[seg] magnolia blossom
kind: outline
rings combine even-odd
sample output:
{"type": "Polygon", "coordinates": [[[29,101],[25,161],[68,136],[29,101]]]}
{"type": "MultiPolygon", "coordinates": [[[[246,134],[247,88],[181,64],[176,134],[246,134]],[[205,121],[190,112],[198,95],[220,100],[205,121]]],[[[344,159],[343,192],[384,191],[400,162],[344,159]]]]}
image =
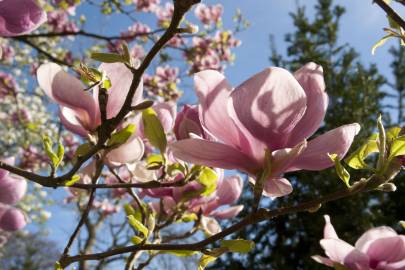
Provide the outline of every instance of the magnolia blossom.
{"type": "Polygon", "coordinates": [[[211,6],[208,6],[204,4],[198,4],[195,10],[195,14],[198,19],[205,25],[209,25],[212,23],[217,23],[219,22],[223,12],[223,6],[220,4],[215,5],[211,6]]]}
{"type": "Polygon", "coordinates": [[[47,20],[46,12],[41,8],[36,0],[2,0],[0,3],[0,36],[15,36],[25,34],[30,32],[34,30],[47,20]]]}
{"type": "Polygon", "coordinates": [[[286,195],[292,191],[291,185],[287,179],[283,178],[283,173],[300,170],[321,170],[334,165],[327,154],[332,153],[336,154],[341,158],[345,155],[360,128],[357,123],[342,126],[332,130],[308,142],[305,141],[318,129],[322,122],[327,108],[328,97],[325,91],[322,67],[310,62],[292,75],[285,69],[274,67],[263,70],[234,89],[229,84],[223,75],[216,71],[208,70],[195,74],[195,88],[200,101],[199,110],[200,120],[205,132],[209,133],[216,141],[211,141],[201,138],[192,138],[179,141],[171,144],[172,153],[180,159],[192,163],[226,169],[239,169],[255,178],[266,166],[265,156],[266,150],[271,156],[271,172],[265,183],[264,190],[264,195],[274,197],[286,195]]]}
{"type": "Polygon", "coordinates": [[[206,138],[206,136],[203,128],[201,125],[197,106],[184,105],[182,111],[178,113],[175,121],[174,132],[177,140],[180,140],[190,138],[190,134],[194,134],[200,137],[206,138]]]}
{"type": "MultiPolygon", "coordinates": [[[[59,66],[53,63],[48,63],[39,67],[37,71],[37,76],[39,84],[48,96],[52,100],[60,105],[60,119],[64,126],[69,130],[81,136],[86,136],[96,131],[97,127],[101,124],[101,119],[98,98],[98,86],[93,91],[93,96],[84,91],[85,87],[77,78],[70,75],[59,66]]],[[[119,63],[113,64],[102,64],[99,69],[106,73],[111,82],[112,86],[108,91],[108,100],[106,108],[107,114],[107,119],[111,119],[117,115],[123,105],[131,84],[132,78],[132,74],[126,66],[119,63]]],[[[126,143],[111,151],[107,155],[107,160],[113,165],[132,162],[142,159],[144,147],[141,139],[133,134],[126,143]]],[[[141,82],[138,87],[132,101],[132,105],[138,104],[142,98],[143,87],[141,82]]]]}
{"type": "MultiPolygon", "coordinates": [[[[26,221],[23,213],[18,209],[12,206],[15,204],[23,197],[26,192],[27,188],[27,184],[25,180],[20,177],[14,175],[10,175],[7,170],[0,169],[0,230],[9,231],[13,231],[18,230],[22,228],[26,225],[26,221]]],[[[14,163],[14,158],[9,158],[3,162],[10,163],[14,163]]]]}
{"type": "Polygon", "coordinates": [[[325,215],[324,237],[320,243],[328,258],[316,255],[312,257],[316,261],[331,267],[338,265],[344,267],[349,270],[370,270],[374,269],[383,270],[401,270],[405,269],[405,236],[397,234],[394,230],[389,227],[384,226],[373,228],[364,233],[356,242],[354,247],[339,238],[333,226],[330,221],[330,217],[325,215]]]}

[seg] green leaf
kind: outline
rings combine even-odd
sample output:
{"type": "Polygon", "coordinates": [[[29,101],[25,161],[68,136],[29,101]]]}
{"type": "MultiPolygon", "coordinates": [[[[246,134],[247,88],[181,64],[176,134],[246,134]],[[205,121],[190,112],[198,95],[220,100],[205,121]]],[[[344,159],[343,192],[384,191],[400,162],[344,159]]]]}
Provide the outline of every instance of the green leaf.
{"type": "Polygon", "coordinates": [[[149,233],[149,230],[138,220],[132,215],[128,215],[130,216],[127,216],[129,223],[132,227],[143,234],[145,238],[148,237],[149,233]]]}
{"type": "Polygon", "coordinates": [[[147,157],[147,169],[153,170],[158,169],[163,166],[164,162],[164,159],[162,155],[160,154],[152,154],[147,157]]]}
{"type": "Polygon", "coordinates": [[[401,136],[393,140],[391,145],[389,159],[391,159],[397,156],[405,155],[405,136],[401,136]]]}
{"type": "Polygon", "coordinates": [[[222,248],[223,247],[228,248],[229,252],[247,253],[251,251],[255,246],[254,242],[249,240],[241,239],[238,239],[234,240],[221,240],[220,244],[222,248]]]}
{"type": "Polygon", "coordinates": [[[167,172],[169,175],[170,176],[174,176],[178,174],[178,173],[185,174],[185,168],[182,164],[178,163],[174,163],[167,166],[167,172]]]}
{"type": "Polygon", "coordinates": [[[131,238],[131,242],[136,245],[140,244],[144,239],[141,238],[137,236],[132,236],[131,238]]]}
{"type": "Polygon", "coordinates": [[[53,152],[53,144],[51,140],[48,136],[45,135],[43,138],[43,143],[44,149],[47,155],[52,163],[53,168],[57,168],[60,162],[60,161],[57,155],[53,152]]]}
{"type": "Polygon", "coordinates": [[[113,134],[109,140],[108,139],[107,145],[110,147],[115,147],[124,144],[131,136],[135,131],[136,130],[136,126],[133,124],[129,124],[129,125],[113,134]]]}
{"type": "Polygon", "coordinates": [[[90,143],[86,143],[79,145],[76,150],[75,155],[75,157],[80,157],[86,155],[88,153],[92,146],[90,143]]]}
{"type": "Polygon", "coordinates": [[[180,219],[177,221],[181,222],[185,222],[185,223],[197,220],[198,218],[198,216],[194,213],[184,213],[180,219]]]}
{"type": "Polygon", "coordinates": [[[378,136],[379,135],[375,134],[369,138],[366,143],[359,148],[354,152],[347,158],[346,157],[345,161],[351,168],[356,169],[365,169],[370,167],[365,163],[365,159],[372,153],[376,153],[380,150],[378,150],[377,138],[378,136]]]}
{"type": "Polygon", "coordinates": [[[399,222],[401,226],[402,224],[402,226],[405,230],[405,221],[400,221],[401,222],[399,222]]]}
{"type": "Polygon", "coordinates": [[[390,142],[397,138],[399,136],[401,129],[400,127],[393,127],[389,129],[388,129],[386,133],[387,141],[390,142]]]}
{"type": "Polygon", "coordinates": [[[383,37],[378,41],[373,45],[375,46],[373,46],[371,51],[372,55],[374,55],[377,48],[383,45],[384,45],[384,43],[390,38],[394,36],[392,34],[388,34],[383,37]]]}
{"type": "Polygon", "coordinates": [[[146,100],[132,107],[132,110],[136,110],[141,111],[139,110],[144,110],[153,106],[154,102],[150,100],[146,100]]]}
{"type": "Polygon", "coordinates": [[[162,154],[165,152],[167,145],[167,141],[165,133],[162,125],[155,111],[151,108],[147,108],[142,112],[142,116],[144,127],[144,133],[146,137],[153,146],[159,149],[162,154]]]}
{"type": "Polygon", "coordinates": [[[160,252],[163,253],[175,255],[181,257],[187,256],[191,256],[198,253],[197,251],[187,250],[169,250],[168,251],[164,251],[160,252]]]}
{"type": "Polygon", "coordinates": [[[196,181],[204,186],[204,189],[201,194],[203,196],[207,196],[211,194],[216,190],[217,182],[218,177],[214,170],[211,169],[207,167],[204,167],[201,171],[198,179],[196,181]]]}
{"type": "Polygon", "coordinates": [[[57,270],[63,270],[63,269],[58,261],[56,263],[55,261],[54,269],[57,270]]]}
{"type": "Polygon", "coordinates": [[[130,52],[128,46],[129,45],[125,42],[123,42],[122,45],[123,52],[123,56],[122,56],[125,62],[129,64],[131,63],[131,59],[130,52]]]}
{"type": "Polygon", "coordinates": [[[335,163],[335,169],[338,176],[346,185],[349,189],[350,185],[349,181],[350,179],[350,175],[348,172],[342,165],[337,154],[330,154],[328,153],[329,158],[335,163]]]}
{"type": "Polygon", "coordinates": [[[212,262],[216,260],[217,258],[217,257],[204,254],[203,254],[200,259],[199,261],[198,270],[204,270],[207,265],[212,262]]]}
{"type": "Polygon", "coordinates": [[[142,214],[140,209],[134,209],[129,203],[125,203],[127,204],[124,204],[124,210],[127,216],[133,216],[139,221],[143,220],[142,219],[142,214]]]}
{"type": "Polygon", "coordinates": [[[65,183],[64,181],[64,186],[69,187],[71,186],[80,180],[80,176],[78,175],[74,175],[71,179],[66,181],[65,183]]]}
{"type": "Polygon", "coordinates": [[[64,152],[64,147],[62,143],[60,141],[58,144],[57,154],[58,160],[57,166],[59,166],[63,159],[65,151],[64,152]]]}
{"type": "Polygon", "coordinates": [[[118,54],[110,53],[103,53],[95,52],[91,54],[91,58],[94,60],[105,63],[118,63],[116,62],[124,63],[126,62],[123,56],[118,54]]]}

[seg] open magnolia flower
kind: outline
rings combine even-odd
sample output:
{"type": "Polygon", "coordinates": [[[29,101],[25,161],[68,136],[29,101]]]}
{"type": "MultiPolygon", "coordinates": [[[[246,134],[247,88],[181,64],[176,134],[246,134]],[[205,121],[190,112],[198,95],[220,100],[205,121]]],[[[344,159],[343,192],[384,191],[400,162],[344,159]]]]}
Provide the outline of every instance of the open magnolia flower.
{"type": "Polygon", "coordinates": [[[360,270],[401,270],[405,269],[405,236],[397,234],[394,230],[389,227],[384,226],[373,228],[364,233],[356,242],[354,247],[339,238],[330,221],[330,217],[325,215],[324,237],[320,243],[328,258],[320,256],[311,257],[318,262],[337,269],[360,270]]]}
{"type": "MultiPolygon", "coordinates": [[[[95,87],[92,95],[84,91],[85,87],[80,80],[64,71],[59,65],[53,63],[49,63],[40,66],[37,71],[37,76],[39,85],[52,100],[60,105],[60,119],[64,126],[69,130],[79,135],[84,136],[96,131],[97,128],[101,123],[100,109],[98,101],[98,87],[95,87]]],[[[106,73],[112,85],[108,92],[108,100],[106,108],[107,119],[111,119],[117,115],[123,105],[131,84],[133,75],[125,65],[120,63],[113,64],[102,64],[99,69],[106,73]]],[[[134,134],[130,137],[126,143],[111,151],[107,155],[107,159],[112,165],[135,162],[142,158],[144,150],[144,146],[141,139],[134,134]]],[[[142,100],[143,86],[141,81],[132,100],[132,106],[137,104],[142,100]]]]}
{"type": "MultiPolygon", "coordinates": [[[[27,188],[27,184],[25,180],[20,177],[14,175],[10,175],[7,170],[0,169],[0,230],[9,231],[13,231],[18,230],[22,228],[26,225],[26,221],[23,213],[18,209],[12,206],[15,204],[25,195],[27,188]]],[[[3,161],[10,164],[14,163],[14,158],[10,158],[3,161]]]]}
{"type": "Polygon", "coordinates": [[[0,0],[0,36],[15,36],[25,34],[30,32],[34,30],[47,20],[46,12],[40,7],[37,0],[0,0]]]}
{"type": "Polygon", "coordinates": [[[283,173],[299,170],[321,170],[334,165],[326,153],[336,153],[340,159],[345,155],[360,127],[357,123],[342,126],[332,130],[306,143],[307,138],[314,134],[323,121],[327,109],[328,97],[326,93],[322,68],[314,63],[309,63],[293,74],[284,69],[275,67],[268,68],[255,75],[234,89],[229,84],[221,73],[211,70],[203,71],[195,74],[195,88],[200,101],[199,108],[199,116],[204,132],[208,133],[215,141],[196,137],[182,140],[171,144],[171,149],[176,157],[185,161],[202,165],[226,169],[238,169],[254,177],[266,169],[265,152],[271,153],[271,172],[265,183],[264,190],[264,195],[274,197],[286,195],[293,190],[288,180],[282,177],[283,173]]]}

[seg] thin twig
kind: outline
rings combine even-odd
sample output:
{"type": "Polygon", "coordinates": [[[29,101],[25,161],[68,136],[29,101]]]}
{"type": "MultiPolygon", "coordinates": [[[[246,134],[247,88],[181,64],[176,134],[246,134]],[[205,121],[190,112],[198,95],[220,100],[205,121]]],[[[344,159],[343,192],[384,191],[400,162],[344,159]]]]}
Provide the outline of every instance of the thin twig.
{"type": "Polygon", "coordinates": [[[403,18],[388,4],[383,0],[374,0],[375,3],[383,9],[390,18],[396,22],[399,26],[405,30],[405,22],[403,18]]]}

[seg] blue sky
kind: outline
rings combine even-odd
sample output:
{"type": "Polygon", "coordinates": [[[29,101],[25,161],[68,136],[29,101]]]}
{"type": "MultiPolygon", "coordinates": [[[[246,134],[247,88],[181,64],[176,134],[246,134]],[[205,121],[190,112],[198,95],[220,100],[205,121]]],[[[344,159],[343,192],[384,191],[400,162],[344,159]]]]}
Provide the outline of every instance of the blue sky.
{"type": "MultiPolygon", "coordinates": [[[[255,73],[269,66],[269,34],[273,34],[279,51],[284,54],[285,50],[284,35],[293,30],[292,20],[288,14],[296,9],[298,3],[307,5],[308,14],[311,18],[316,0],[227,0],[219,1],[209,0],[204,2],[208,4],[222,3],[225,8],[225,27],[232,25],[231,19],[235,12],[236,8],[240,8],[243,14],[251,23],[251,27],[237,36],[242,40],[242,45],[235,50],[237,57],[235,63],[226,69],[225,74],[233,85],[237,85],[255,73]]],[[[376,41],[384,35],[382,28],[387,25],[385,14],[376,5],[372,5],[370,0],[337,0],[335,3],[345,6],[347,11],[342,20],[340,39],[340,43],[348,43],[360,53],[361,59],[364,63],[377,63],[381,72],[389,77],[390,71],[389,65],[391,58],[388,52],[389,46],[395,43],[389,40],[385,46],[378,49],[375,56],[371,56],[371,48],[376,41]]],[[[61,245],[65,244],[66,239],[72,230],[77,216],[73,212],[57,207],[52,207],[53,215],[49,222],[50,237],[57,240],[61,245]]],[[[101,19],[95,14],[89,14],[85,7],[78,10],[87,13],[89,29],[93,32],[113,32],[123,29],[122,26],[128,26],[127,22],[108,19],[101,19]]],[[[60,202],[65,193],[61,191],[48,190],[51,195],[60,202]]],[[[187,17],[191,19],[194,15],[191,11],[187,17]]]]}

